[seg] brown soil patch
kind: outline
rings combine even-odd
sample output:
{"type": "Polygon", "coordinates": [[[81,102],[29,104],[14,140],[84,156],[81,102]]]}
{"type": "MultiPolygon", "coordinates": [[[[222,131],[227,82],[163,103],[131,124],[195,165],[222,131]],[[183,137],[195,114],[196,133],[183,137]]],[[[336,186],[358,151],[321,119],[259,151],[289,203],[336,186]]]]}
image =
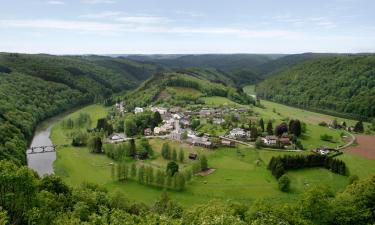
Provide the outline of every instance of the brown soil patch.
{"type": "Polygon", "coordinates": [[[201,176],[206,176],[216,171],[216,169],[211,168],[207,170],[196,174],[196,175],[201,176]]]}
{"type": "Polygon", "coordinates": [[[364,157],[368,159],[375,160],[375,136],[369,135],[356,135],[356,140],[358,144],[359,145],[348,148],[348,152],[363,156],[364,157]]]}

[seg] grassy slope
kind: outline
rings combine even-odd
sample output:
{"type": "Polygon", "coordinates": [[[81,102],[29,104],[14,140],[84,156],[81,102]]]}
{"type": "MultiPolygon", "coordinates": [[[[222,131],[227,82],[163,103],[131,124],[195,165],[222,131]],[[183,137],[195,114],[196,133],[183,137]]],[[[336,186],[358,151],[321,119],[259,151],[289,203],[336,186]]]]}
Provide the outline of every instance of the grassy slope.
{"type": "MultiPolygon", "coordinates": [[[[184,151],[205,151],[208,156],[210,166],[218,170],[206,177],[197,177],[188,185],[186,192],[170,192],[171,197],[186,206],[202,203],[214,198],[219,199],[233,199],[245,202],[250,202],[258,198],[269,198],[275,201],[291,201],[296,195],[312,185],[327,185],[334,191],[342,190],[347,185],[347,178],[331,173],[324,169],[308,169],[289,172],[292,182],[292,193],[286,194],[278,191],[276,181],[265,167],[272,156],[283,154],[297,154],[280,152],[250,149],[243,146],[239,147],[239,153],[234,149],[221,149],[214,151],[210,151],[202,149],[191,148],[183,145],[184,151]]],[[[114,182],[111,177],[111,170],[109,165],[112,161],[105,156],[89,153],[87,148],[60,147],[58,151],[58,159],[55,163],[55,173],[61,176],[70,184],[75,186],[87,181],[102,184],[111,191],[120,191],[130,199],[151,204],[161,194],[162,190],[141,185],[133,181],[125,183],[114,182]]],[[[347,162],[352,173],[363,177],[375,173],[375,162],[350,154],[346,154],[340,157],[347,162]]],[[[59,125],[53,127],[52,138],[55,144],[66,144],[70,142],[59,125]]],[[[93,121],[106,115],[106,109],[100,106],[95,105],[84,108],[83,111],[91,114],[93,121]]],[[[153,140],[151,143],[155,151],[160,151],[162,140],[153,140]]],[[[158,158],[150,162],[162,167],[165,163],[163,159],[158,158]]],[[[180,145],[176,142],[171,142],[172,146],[179,149],[180,145]]],[[[70,116],[78,116],[78,111],[70,116]]],[[[190,166],[185,163],[183,167],[190,166]]]]}
{"type": "Polygon", "coordinates": [[[229,105],[239,106],[239,104],[230,100],[230,99],[224,97],[214,96],[212,97],[203,97],[202,99],[204,100],[206,105],[211,106],[229,105]]]}

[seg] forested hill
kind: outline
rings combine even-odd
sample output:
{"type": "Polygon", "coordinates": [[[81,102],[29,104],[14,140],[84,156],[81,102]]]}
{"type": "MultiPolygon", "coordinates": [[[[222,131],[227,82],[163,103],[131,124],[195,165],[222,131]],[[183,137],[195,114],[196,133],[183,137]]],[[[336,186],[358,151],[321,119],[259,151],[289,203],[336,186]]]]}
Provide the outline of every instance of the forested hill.
{"type": "MultiPolygon", "coordinates": [[[[207,70],[212,73],[221,74],[221,76],[216,76],[216,81],[239,87],[251,84],[256,84],[272,76],[281,71],[308,60],[316,58],[331,56],[336,54],[306,53],[301,54],[284,55],[280,54],[216,54],[188,55],[134,55],[120,56],[123,57],[141,62],[148,62],[160,64],[170,68],[188,70],[188,72],[196,68],[207,70]]],[[[208,78],[210,81],[213,76],[209,74],[208,78]]]]}
{"type": "Polygon", "coordinates": [[[157,66],[126,60],[106,57],[84,56],[69,56],[31,55],[1,53],[0,57],[0,159],[10,159],[18,164],[26,164],[25,152],[28,142],[31,138],[35,127],[42,120],[75,106],[97,101],[101,101],[115,93],[135,88],[138,84],[160,70],[157,66]]]}
{"type": "Polygon", "coordinates": [[[125,100],[126,106],[129,110],[133,110],[136,107],[143,107],[152,104],[156,104],[160,103],[165,104],[170,104],[176,106],[185,106],[188,104],[199,104],[201,101],[201,97],[215,96],[226,97],[237,103],[247,104],[251,104],[254,100],[245,94],[241,89],[237,89],[233,87],[219,83],[212,82],[205,78],[207,75],[207,71],[195,69],[194,72],[189,72],[185,71],[161,73],[154,76],[140,85],[140,87],[133,91],[126,94],[122,100],[125,100]]]}
{"type": "Polygon", "coordinates": [[[208,68],[213,68],[227,72],[239,69],[248,69],[252,70],[258,65],[265,63],[280,57],[284,55],[249,54],[202,54],[200,55],[132,55],[126,56],[127,58],[139,61],[152,62],[175,68],[185,68],[189,67],[208,68]]]}
{"type": "Polygon", "coordinates": [[[258,96],[263,98],[282,103],[308,109],[318,110],[334,114],[340,113],[347,116],[367,118],[375,116],[375,55],[342,55],[336,56],[326,57],[310,60],[286,70],[259,84],[256,89],[258,96]]]}

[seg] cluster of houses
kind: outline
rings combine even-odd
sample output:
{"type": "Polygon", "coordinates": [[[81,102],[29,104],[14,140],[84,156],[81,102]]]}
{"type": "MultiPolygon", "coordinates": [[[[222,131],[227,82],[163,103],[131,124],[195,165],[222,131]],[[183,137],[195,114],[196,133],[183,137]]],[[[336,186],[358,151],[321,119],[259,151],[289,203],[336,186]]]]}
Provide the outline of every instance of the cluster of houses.
{"type": "MultiPolygon", "coordinates": [[[[212,108],[201,108],[194,111],[188,110],[184,110],[180,107],[175,107],[169,108],[153,106],[149,108],[153,112],[157,112],[161,115],[162,121],[161,125],[153,128],[154,129],[148,128],[144,130],[144,136],[164,136],[173,140],[187,143],[195,146],[199,146],[207,148],[213,148],[219,145],[233,147],[235,144],[234,140],[249,141],[251,136],[251,131],[241,128],[235,128],[229,131],[225,137],[218,142],[211,141],[209,135],[199,135],[190,128],[192,117],[207,118],[211,119],[213,124],[221,125],[227,121],[223,118],[226,113],[233,113],[238,116],[242,113],[248,112],[249,108],[234,108],[230,107],[212,108]]],[[[291,141],[289,137],[280,137],[269,135],[270,136],[260,137],[263,145],[268,146],[281,146],[283,147],[291,145],[291,141]]],[[[121,112],[125,112],[124,109],[123,103],[116,103],[116,108],[121,112]]],[[[137,107],[133,110],[135,114],[144,112],[145,108],[137,107]]],[[[122,137],[117,140],[122,140],[125,138],[122,137]]]]}

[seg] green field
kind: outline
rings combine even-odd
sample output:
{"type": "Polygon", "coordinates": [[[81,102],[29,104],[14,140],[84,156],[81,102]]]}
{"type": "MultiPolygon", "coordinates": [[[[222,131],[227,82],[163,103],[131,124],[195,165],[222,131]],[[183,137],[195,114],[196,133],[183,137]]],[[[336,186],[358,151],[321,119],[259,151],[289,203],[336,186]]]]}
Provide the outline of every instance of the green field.
{"type": "MultiPolygon", "coordinates": [[[[181,145],[177,142],[170,142],[171,146],[177,149],[183,148],[185,152],[204,152],[208,157],[210,167],[217,169],[215,172],[205,177],[194,177],[192,181],[188,183],[186,190],[182,192],[169,191],[170,196],[185,206],[190,206],[195,204],[204,203],[212,199],[230,199],[243,202],[251,202],[259,198],[264,198],[274,201],[292,201],[298,194],[315,185],[326,185],[334,192],[342,190],[348,183],[347,177],[334,174],[324,169],[307,169],[288,172],[292,181],[292,189],[290,193],[283,193],[278,190],[276,180],[266,168],[267,164],[272,156],[287,154],[302,154],[300,153],[290,153],[277,151],[257,150],[242,146],[235,148],[221,148],[217,150],[210,150],[199,148],[193,148],[187,145],[181,145]]],[[[88,148],[58,147],[58,157],[54,165],[56,174],[62,177],[70,185],[77,186],[84,182],[90,182],[100,184],[112,191],[119,191],[132,200],[151,204],[157,199],[163,190],[157,188],[141,185],[134,181],[129,181],[125,183],[114,181],[111,176],[111,166],[112,160],[103,155],[89,153],[88,148]]],[[[375,161],[371,161],[352,154],[344,154],[341,158],[347,163],[352,174],[356,174],[362,178],[375,173],[375,161]]],[[[51,137],[54,143],[60,145],[70,144],[69,133],[58,124],[53,129],[51,137]]],[[[93,105],[79,111],[89,113],[94,121],[99,118],[105,116],[107,111],[104,107],[93,105]]],[[[157,156],[155,160],[146,160],[145,163],[159,167],[165,166],[166,161],[157,156]]],[[[155,139],[149,141],[158,156],[163,140],[155,139]]],[[[79,112],[75,112],[69,117],[76,117],[79,112]]],[[[189,167],[189,163],[184,163],[181,167],[189,167]]]]}
{"type": "Polygon", "coordinates": [[[230,105],[239,106],[241,105],[237,103],[232,101],[229,99],[224,97],[214,96],[212,97],[204,97],[202,98],[204,101],[206,105],[211,106],[215,106],[230,105]]]}

